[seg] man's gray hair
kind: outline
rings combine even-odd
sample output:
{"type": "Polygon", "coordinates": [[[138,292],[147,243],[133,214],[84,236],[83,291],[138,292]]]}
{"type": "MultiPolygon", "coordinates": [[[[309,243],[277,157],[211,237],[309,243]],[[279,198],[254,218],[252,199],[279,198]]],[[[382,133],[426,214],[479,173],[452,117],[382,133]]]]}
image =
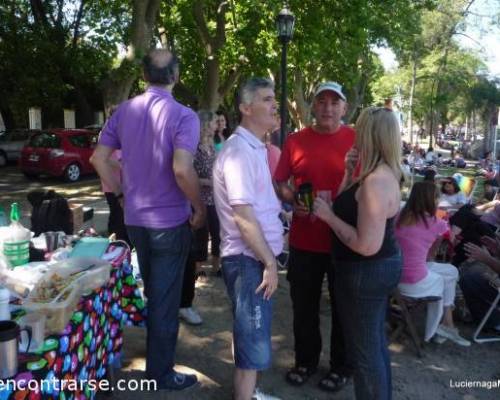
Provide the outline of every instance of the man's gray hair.
{"type": "Polygon", "coordinates": [[[238,96],[238,105],[243,104],[250,104],[253,100],[256,93],[259,89],[274,89],[274,82],[269,79],[265,78],[256,77],[252,77],[247,80],[240,88],[238,96]]]}

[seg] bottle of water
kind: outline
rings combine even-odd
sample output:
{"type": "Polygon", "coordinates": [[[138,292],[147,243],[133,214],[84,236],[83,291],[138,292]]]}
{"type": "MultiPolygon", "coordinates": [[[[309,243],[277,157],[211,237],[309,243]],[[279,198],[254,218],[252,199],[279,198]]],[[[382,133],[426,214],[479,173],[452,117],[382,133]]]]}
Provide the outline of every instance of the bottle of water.
{"type": "Polygon", "coordinates": [[[10,294],[9,290],[1,286],[0,287],[0,321],[5,320],[10,320],[10,311],[9,306],[10,294]]]}
{"type": "Polygon", "coordinates": [[[8,222],[6,214],[4,209],[1,205],[0,207],[0,227],[4,226],[8,226],[8,222]]]}
{"type": "Polygon", "coordinates": [[[11,206],[11,212],[10,217],[11,223],[8,229],[8,233],[3,242],[3,249],[4,255],[11,265],[13,267],[25,264],[29,262],[29,245],[31,237],[31,232],[20,224],[21,216],[18,203],[13,203],[11,206]]]}

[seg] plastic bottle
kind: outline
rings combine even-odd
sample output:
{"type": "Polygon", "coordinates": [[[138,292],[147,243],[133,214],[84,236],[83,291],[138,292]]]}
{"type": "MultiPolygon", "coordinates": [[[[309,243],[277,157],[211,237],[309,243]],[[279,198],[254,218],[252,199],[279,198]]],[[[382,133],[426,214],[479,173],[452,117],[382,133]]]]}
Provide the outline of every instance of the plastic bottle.
{"type": "Polygon", "coordinates": [[[10,320],[10,311],[9,306],[10,294],[9,290],[1,286],[0,287],[0,321],[5,320],[10,320]]]}
{"type": "Polygon", "coordinates": [[[31,237],[31,232],[20,224],[20,213],[18,203],[13,203],[11,206],[11,212],[10,216],[11,222],[5,239],[3,245],[3,251],[5,256],[11,265],[14,267],[25,264],[29,262],[29,245],[31,237]]]}
{"type": "Polygon", "coordinates": [[[0,227],[7,226],[8,226],[8,222],[7,217],[4,209],[1,205],[0,208],[0,227]]]}

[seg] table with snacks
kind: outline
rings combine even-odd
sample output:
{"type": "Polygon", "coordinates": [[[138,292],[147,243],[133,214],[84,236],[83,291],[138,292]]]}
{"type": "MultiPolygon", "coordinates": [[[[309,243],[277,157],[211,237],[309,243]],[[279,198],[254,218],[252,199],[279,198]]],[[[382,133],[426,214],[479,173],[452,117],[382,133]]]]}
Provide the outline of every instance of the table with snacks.
{"type": "MultiPolygon", "coordinates": [[[[129,325],[143,326],[145,321],[145,308],[140,290],[137,285],[130,262],[130,251],[126,248],[120,253],[119,249],[111,246],[108,251],[115,251],[116,257],[110,261],[111,267],[109,280],[99,288],[83,294],[78,298],[76,307],[72,312],[69,320],[61,332],[48,334],[35,352],[19,354],[18,373],[9,380],[10,384],[0,387],[0,400],[9,399],[21,400],[28,399],[86,399],[95,397],[95,382],[105,378],[111,367],[119,363],[123,338],[123,327],[129,325]],[[41,382],[38,386],[32,382],[41,382]],[[26,387],[30,381],[32,386],[26,387]]],[[[12,319],[19,319],[26,312],[22,307],[12,313],[12,319]]]]}

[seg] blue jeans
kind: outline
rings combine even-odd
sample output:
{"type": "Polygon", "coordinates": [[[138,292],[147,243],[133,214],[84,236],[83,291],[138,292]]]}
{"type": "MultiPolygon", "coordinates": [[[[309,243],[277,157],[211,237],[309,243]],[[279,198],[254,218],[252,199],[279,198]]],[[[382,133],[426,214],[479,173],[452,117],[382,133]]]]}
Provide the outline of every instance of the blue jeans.
{"type": "MultiPolygon", "coordinates": [[[[462,275],[459,282],[461,288],[467,305],[476,323],[479,323],[484,317],[490,308],[496,297],[498,292],[490,283],[490,279],[481,273],[476,271],[469,271],[466,269],[462,275]]],[[[488,319],[485,325],[486,328],[493,328],[500,324],[500,313],[495,309],[488,319]]]]}
{"type": "Polygon", "coordinates": [[[139,266],[144,285],[144,291],[147,298],[147,340],[146,373],[148,379],[155,379],[160,383],[165,381],[173,372],[175,351],[179,326],[178,315],[184,270],[191,242],[191,231],[189,225],[186,223],[176,227],[164,229],[156,229],[134,226],[126,226],[130,238],[137,251],[139,266]]]}
{"type": "Polygon", "coordinates": [[[385,321],[389,295],[396,288],[400,278],[402,265],[401,255],[397,255],[389,258],[356,262],[336,262],[336,273],[334,290],[341,322],[344,332],[347,350],[347,356],[354,366],[354,380],[356,400],[387,400],[392,398],[391,368],[385,333],[385,321]]]}
{"type": "Polygon", "coordinates": [[[238,369],[261,370],[269,368],[271,364],[271,325],[273,298],[265,301],[262,291],[255,295],[255,290],[262,283],[264,265],[251,257],[241,254],[222,258],[222,271],[228,294],[232,302],[233,320],[233,343],[235,364],[238,369]]]}

